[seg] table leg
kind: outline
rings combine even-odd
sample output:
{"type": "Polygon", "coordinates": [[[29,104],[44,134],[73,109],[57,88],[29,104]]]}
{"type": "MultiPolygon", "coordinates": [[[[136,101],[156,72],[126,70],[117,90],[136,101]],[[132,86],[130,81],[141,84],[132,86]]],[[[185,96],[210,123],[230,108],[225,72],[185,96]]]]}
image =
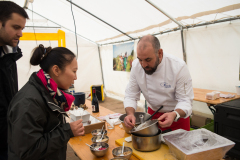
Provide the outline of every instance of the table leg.
{"type": "Polygon", "coordinates": [[[214,115],[216,111],[216,110],[213,104],[208,104],[207,103],[208,107],[213,114],[214,115]]]}

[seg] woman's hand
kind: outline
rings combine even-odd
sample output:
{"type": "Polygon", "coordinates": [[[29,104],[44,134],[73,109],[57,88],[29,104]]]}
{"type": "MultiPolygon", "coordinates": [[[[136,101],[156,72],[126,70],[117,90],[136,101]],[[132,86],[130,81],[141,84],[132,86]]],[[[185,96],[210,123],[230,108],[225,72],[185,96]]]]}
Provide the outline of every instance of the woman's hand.
{"type": "Polygon", "coordinates": [[[74,136],[80,136],[84,135],[85,132],[84,127],[82,123],[82,119],[80,119],[76,121],[70,123],[70,126],[74,136]]]}

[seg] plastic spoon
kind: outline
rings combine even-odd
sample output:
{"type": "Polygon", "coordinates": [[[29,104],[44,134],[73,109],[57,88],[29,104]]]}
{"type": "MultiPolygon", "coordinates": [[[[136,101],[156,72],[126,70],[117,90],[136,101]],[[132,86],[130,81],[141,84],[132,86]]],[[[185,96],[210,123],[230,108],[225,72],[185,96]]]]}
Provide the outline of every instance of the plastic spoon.
{"type": "Polygon", "coordinates": [[[104,125],[103,124],[101,131],[102,136],[104,133],[103,134],[103,129],[104,125]]]}
{"type": "Polygon", "coordinates": [[[123,141],[122,152],[119,156],[124,156],[123,151],[124,153],[124,143],[123,141]]]}
{"type": "Polygon", "coordinates": [[[94,150],[96,149],[90,145],[86,143],[85,144],[94,150]]]}
{"type": "Polygon", "coordinates": [[[99,141],[100,142],[102,142],[103,134],[104,136],[103,130],[104,124],[102,127],[101,133],[102,135],[99,141]]]}

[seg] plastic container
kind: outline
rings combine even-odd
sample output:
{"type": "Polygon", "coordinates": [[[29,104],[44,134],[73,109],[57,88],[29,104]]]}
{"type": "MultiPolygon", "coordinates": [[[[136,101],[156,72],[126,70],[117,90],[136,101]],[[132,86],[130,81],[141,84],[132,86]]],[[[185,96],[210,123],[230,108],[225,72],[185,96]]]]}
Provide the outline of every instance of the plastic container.
{"type": "Polygon", "coordinates": [[[182,132],[174,134],[163,136],[164,140],[165,138],[165,142],[169,147],[171,152],[172,152],[176,155],[177,159],[186,160],[207,160],[222,159],[227,152],[235,145],[235,143],[206,129],[202,128],[203,129],[199,129],[191,131],[182,132]]]}
{"type": "Polygon", "coordinates": [[[78,110],[69,110],[71,120],[74,121],[78,121],[76,120],[82,119],[82,122],[87,122],[90,118],[90,113],[85,110],[84,110],[80,108],[76,109],[78,110]]]}
{"type": "Polygon", "coordinates": [[[75,93],[74,89],[73,92],[73,96],[75,97],[74,104],[76,106],[80,106],[80,104],[85,104],[85,93],[83,92],[77,92],[75,93]]]}
{"type": "Polygon", "coordinates": [[[240,95],[240,86],[236,86],[236,91],[237,95],[240,95]]]}

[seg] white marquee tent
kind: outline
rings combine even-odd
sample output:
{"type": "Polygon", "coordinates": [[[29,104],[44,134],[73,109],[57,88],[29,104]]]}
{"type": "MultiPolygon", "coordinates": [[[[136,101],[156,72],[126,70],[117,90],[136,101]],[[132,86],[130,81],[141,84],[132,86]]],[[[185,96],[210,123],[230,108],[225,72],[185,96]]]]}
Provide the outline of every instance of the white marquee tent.
{"type": "MultiPolygon", "coordinates": [[[[26,27],[22,32],[43,33],[57,33],[59,29],[64,30],[66,37],[66,47],[78,55],[78,78],[75,83],[75,90],[79,92],[90,92],[90,85],[100,84],[104,84],[105,95],[115,94],[123,100],[126,85],[128,83],[130,72],[113,71],[113,45],[129,42],[134,42],[135,54],[136,52],[136,44],[139,37],[149,34],[154,34],[159,38],[163,51],[169,53],[186,60],[189,69],[193,80],[193,87],[207,89],[232,92],[236,92],[235,86],[240,84],[239,80],[240,52],[240,0],[150,0],[34,0],[33,3],[26,4],[33,0],[11,0],[25,8],[30,18],[26,23],[26,27]],[[75,32],[76,25],[77,43],[78,47],[76,47],[75,32]]],[[[23,52],[23,57],[18,61],[19,87],[21,88],[26,82],[33,71],[38,71],[38,67],[30,67],[29,60],[33,48],[40,44],[54,47],[58,46],[58,42],[53,40],[46,41],[36,40],[22,40],[19,45],[23,52]]],[[[194,111],[203,113],[211,117],[212,115],[206,105],[198,102],[194,102],[194,111]]],[[[141,97],[140,105],[144,101],[144,97],[141,97]]]]}

